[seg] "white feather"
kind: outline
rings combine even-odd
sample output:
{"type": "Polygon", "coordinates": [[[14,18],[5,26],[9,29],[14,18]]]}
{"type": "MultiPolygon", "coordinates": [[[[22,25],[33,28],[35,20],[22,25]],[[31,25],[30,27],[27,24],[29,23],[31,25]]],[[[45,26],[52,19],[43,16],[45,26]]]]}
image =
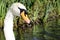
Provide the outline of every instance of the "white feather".
{"type": "Polygon", "coordinates": [[[12,4],[12,5],[8,11],[4,20],[4,33],[6,40],[15,40],[15,38],[13,30],[13,20],[14,16],[20,16],[20,10],[17,8],[19,7],[26,10],[25,6],[23,4],[19,3],[16,3],[12,4]]]}

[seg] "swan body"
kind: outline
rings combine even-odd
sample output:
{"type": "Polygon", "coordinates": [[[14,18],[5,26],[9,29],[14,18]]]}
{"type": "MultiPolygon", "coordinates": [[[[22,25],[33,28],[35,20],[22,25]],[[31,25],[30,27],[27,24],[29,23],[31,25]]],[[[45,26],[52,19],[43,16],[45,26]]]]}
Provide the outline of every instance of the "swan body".
{"type": "Polygon", "coordinates": [[[15,38],[13,30],[13,22],[14,16],[20,16],[18,17],[22,16],[23,19],[28,23],[30,23],[30,21],[28,17],[24,15],[26,14],[24,14],[26,9],[26,8],[23,4],[19,3],[13,3],[11,7],[9,9],[4,20],[4,31],[5,39],[8,40],[15,40],[15,38]],[[22,10],[23,9],[25,10],[22,10]]]}

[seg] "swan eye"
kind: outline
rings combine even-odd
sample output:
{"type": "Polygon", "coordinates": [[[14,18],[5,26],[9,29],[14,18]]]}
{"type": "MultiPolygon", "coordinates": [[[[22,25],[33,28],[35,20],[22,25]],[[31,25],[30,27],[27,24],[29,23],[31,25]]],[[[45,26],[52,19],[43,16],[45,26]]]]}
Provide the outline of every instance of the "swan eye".
{"type": "Polygon", "coordinates": [[[20,10],[20,14],[24,11],[26,13],[24,13],[26,17],[27,11],[23,9],[22,10],[19,6],[18,9],[20,10]]]}
{"type": "Polygon", "coordinates": [[[22,10],[19,6],[18,8],[20,11],[20,13],[23,12],[23,8],[22,10]]]}

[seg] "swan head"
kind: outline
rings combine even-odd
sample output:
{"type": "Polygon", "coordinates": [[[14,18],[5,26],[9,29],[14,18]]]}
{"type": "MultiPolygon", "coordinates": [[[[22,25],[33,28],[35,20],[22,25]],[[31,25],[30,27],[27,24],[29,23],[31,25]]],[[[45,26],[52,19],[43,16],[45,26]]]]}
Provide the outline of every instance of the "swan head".
{"type": "Polygon", "coordinates": [[[13,3],[11,7],[10,8],[10,9],[14,16],[22,16],[22,17],[25,21],[26,23],[30,23],[30,21],[27,15],[27,11],[25,6],[23,4],[19,3],[13,3]]]}

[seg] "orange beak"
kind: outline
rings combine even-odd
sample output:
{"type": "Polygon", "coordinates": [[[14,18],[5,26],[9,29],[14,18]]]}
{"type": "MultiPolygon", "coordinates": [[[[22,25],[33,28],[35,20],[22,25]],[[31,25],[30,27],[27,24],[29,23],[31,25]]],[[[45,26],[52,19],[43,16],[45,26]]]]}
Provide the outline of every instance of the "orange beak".
{"type": "Polygon", "coordinates": [[[25,22],[29,24],[30,22],[30,21],[27,15],[26,16],[24,10],[21,14],[21,15],[25,22]]]}

